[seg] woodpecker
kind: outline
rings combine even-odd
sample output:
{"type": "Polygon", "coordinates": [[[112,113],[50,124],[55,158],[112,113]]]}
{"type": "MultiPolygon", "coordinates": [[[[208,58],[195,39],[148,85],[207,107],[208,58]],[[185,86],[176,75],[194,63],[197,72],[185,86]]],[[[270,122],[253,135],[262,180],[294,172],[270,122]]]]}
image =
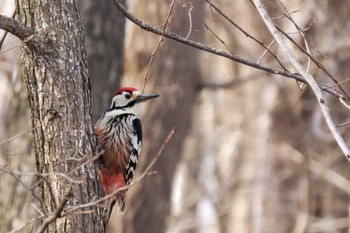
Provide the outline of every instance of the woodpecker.
{"type": "Polygon", "coordinates": [[[109,205],[105,208],[103,219],[105,226],[108,222],[113,208],[117,201],[120,211],[124,213],[125,205],[125,201],[126,189],[117,193],[117,190],[130,184],[136,168],[141,148],[142,140],[142,127],[140,119],[132,112],[134,106],[139,103],[158,97],[160,95],[154,94],[143,94],[135,88],[131,87],[123,87],[115,92],[110,108],[105,112],[95,125],[95,132],[97,139],[100,155],[98,161],[99,173],[102,184],[106,195],[116,193],[109,205]]]}

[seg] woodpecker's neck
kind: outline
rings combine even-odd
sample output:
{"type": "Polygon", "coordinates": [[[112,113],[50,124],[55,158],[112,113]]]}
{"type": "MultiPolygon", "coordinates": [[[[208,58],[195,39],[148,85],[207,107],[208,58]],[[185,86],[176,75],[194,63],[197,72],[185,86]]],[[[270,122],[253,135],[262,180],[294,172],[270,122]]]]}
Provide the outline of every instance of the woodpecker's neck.
{"type": "Polygon", "coordinates": [[[122,115],[129,114],[135,115],[134,114],[132,110],[133,109],[128,108],[126,109],[111,109],[107,110],[104,114],[98,121],[96,124],[96,127],[104,128],[108,123],[111,119],[117,118],[122,115]]]}
{"type": "Polygon", "coordinates": [[[104,116],[107,117],[115,117],[119,115],[126,114],[134,114],[134,112],[132,108],[111,108],[106,111],[104,116]]]}

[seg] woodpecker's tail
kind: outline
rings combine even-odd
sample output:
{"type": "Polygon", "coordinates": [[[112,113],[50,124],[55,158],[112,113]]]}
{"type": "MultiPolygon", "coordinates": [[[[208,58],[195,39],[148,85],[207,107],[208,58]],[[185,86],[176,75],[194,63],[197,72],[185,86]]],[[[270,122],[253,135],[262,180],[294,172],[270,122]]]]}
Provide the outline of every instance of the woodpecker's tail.
{"type": "Polygon", "coordinates": [[[116,200],[113,200],[109,205],[104,208],[103,213],[103,219],[104,227],[106,228],[107,225],[109,221],[113,208],[115,204],[116,200]]]}
{"type": "Polygon", "coordinates": [[[120,212],[123,214],[125,210],[125,197],[121,197],[123,198],[118,199],[118,203],[120,212]]]}
{"type": "Polygon", "coordinates": [[[118,198],[117,200],[113,200],[109,205],[104,208],[103,213],[103,220],[105,229],[110,219],[111,215],[111,214],[116,203],[117,202],[119,206],[119,211],[123,214],[125,210],[125,197],[121,197],[123,198],[118,198]]]}

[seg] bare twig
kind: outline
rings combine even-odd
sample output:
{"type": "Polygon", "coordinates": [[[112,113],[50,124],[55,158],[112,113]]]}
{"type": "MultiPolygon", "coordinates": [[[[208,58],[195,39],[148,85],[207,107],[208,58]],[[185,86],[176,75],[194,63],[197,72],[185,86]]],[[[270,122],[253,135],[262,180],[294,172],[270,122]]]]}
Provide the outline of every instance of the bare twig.
{"type": "Polygon", "coordinates": [[[288,156],[291,160],[297,163],[301,164],[305,164],[309,165],[307,167],[310,171],[324,179],[333,185],[341,190],[346,193],[350,193],[350,181],[345,178],[347,177],[345,177],[331,169],[324,164],[317,161],[305,155],[288,144],[283,144],[284,149],[291,150],[291,153],[288,153],[293,156],[288,156]]]}
{"type": "Polygon", "coordinates": [[[188,12],[189,23],[190,25],[188,33],[186,37],[186,39],[188,39],[192,31],[193,31],[192,26],[193,26],[192,21],[192,15],[191,13],[193,9],[193,5],[191,3],[186,3],[191,6],[190,7],[190,8],[188,12]]]}
{"type": "Polygon", "coordinates": [[[4,53],[15,48],[19,47],[25,43],[23,42],[19,42],[21,43],[18,43],[12,46],[8,47],[7,48],[0,51],[0,54],[4,53]]]}
{"type": "MultiPolygon", "coordinates": [[[[260,64],[262,60],[263,60],[266,55],[268,51],[268,50],[265,49],[264,53],[262,55],[258,60],[257,63],[260,64]]],[[[266,47],[269,48],[275,44],[275,40],[273,39],[271,43],[266,47]]]]}
{"type": "Polygon", "coordinates": [[[209,30],[214,36],[214,37],[218,39],[226,48],[232,55],[233,53],[230,48],[226,45],[225,41],[222,40],[209,26],[205,23],[204,19],[200,16],[199,17],[200,19],[208,31],[209,30]]]}
{"type": "Polygon", "coordinates": [[[342,81],[337,83],[337,84],[332,85],[331,87],[336,87],[350,81],[350,78],[346,78],[346,79],[342,81]]]}
{"type": "MultiPolygon", "coordinates": [[[[312,55],[296,42],[285,32],[280,28],[277,26],[275,27],[285,36],[301,51],[309,58],[313,61],[316,66],[320,69],[336,84],[338,84],[338,82],[321,63],[316,60],[312,55]]],[[[343,94],[343,98],[348,100],[349,102],[350,100],[350,98],[345,91],[341,86],[342,85],[338,85],[339,88],[343,94]]]]}
{"type": "MultiPolygon", "coordinates": [[[[43,202],[41,198],[35,193],[35,189],[36,185],[32,187],[27,186],[27,184],[26,184],[21,180],[20,175],[16,174],[14,174],[16,173],[12,170],[9,171],[5,171],[6,174],[10,175],[18,182],[22,185],[28,190],[30,191],[35,199],[39,201],[39,202],[43,207],[43,202]]],[[[0,167],[0,171],[3,170],[1,165],[0,167]]],[[[1,171],[0,173],[1,175],[1,171]]]]}
{"type": "Polygon", "coordinates": [[[158,151],[156,155],[150,163],[142,174],[131,182],[130,184],[123,187],[108,195],[104,196],[104,197],[88,203],[72,207],[65,210],[65,214],[69,214],[76,211],[77,210],[97,205],[113,198],[119,192],[127,190],[141,180],[147,175],[148,175],[150,170],[156,162],[159,157],[162,153],[165,147],[168,143],[172,137],[175,132],[175,128],[173,128],[168,135],[162,145],[158,151]]]}
{"type": "MultiPolygon", "coordinates": [[[[270,17],[274,20],[277,20],[285,18],[285,14],[282,14],[282,15],[275,17],[270,17]]],[[[300,11],[299,8],[298,10],[294,10],[294,11],[287,13],[290,15],[294,14],[300,11]]]]}
{"type": "Polygon", "coordinates": [[[319,104],[324,118],[329,128],[332,133],[334,138],[348,161],[350,162],[350,151],[346,143],[343,138],[338,131],[330,115],[329,110],[325,102],[325,99],[321,90],[314,78],[312,77],[298,61],[295,55],[287,43],[281,35],[279,30],[277,29],[272,20],[269,16],[267,11],[265,7],[260,0],[253,0],[254,3],[258,11],[261,16],[267,27],[290,61],[295,68],[304,78],[313,91],[316,97],[319,104]]]}
{"type": "MultiPolygon", "coordinates": [[[[279,0],[280,5],[281,5],[286,13],[282,14],[287,17],[286,18],[290,20],[296,28],[299,33],[303,39],[304,43],[304,44],[306,48],[307,53],[310,54],[310,51],[308,43],[304,32],[305,30],[305,29],[303,30],[296,24],[291,15],[288,11],[287,9],[281,0],[279,0]]],[[[309,72],[310,67],[311,63],[311,60],[309,56],[307,59],[307,66],[306,71],[309,72]]],[[[310,24],[308,28],[310,28],[312,24],[310,24]]],[[[302,85],[300,85],[301,90],[302,89],[302,85]]]]}
{"type": "Polygon", "coordinates": [[[169,21],[171,14],[175,0],[172,0],[171,4],[170,5],[166,20],[163,27],[163,31],[153,52],[152,52],[150,60],[147,67],[146,72],[143,79],[144,80],[142,92],[144,93],[146,85],[148,74],[150,70],[150,68],[153,62],[153,60],[158,49],[160,45],[160,44],[164,39],[164,34],[166,31],[168,27],[170,20],[169,21]]]}
{"type": "MultiPolygon", "coordinates": [[[[0,37],[0,50],[1,50],[3,43],[4,42],[7,35],[8,31],[5,31],[4,35],[3,35],[1,39],[0,37]]],[[[16,14],[16,9],[14,8],[12,13],[11,18],[14,18],[16,14]]]]}
{"type": "Polygon", "coordinates": [[[350,121],[346,121],[348,122],[341,123],[336,126],[336,127],[340,128],[338,127],[342,127],[350,124],[350,121]]]}
{"type": "Polygon", "coordinates": [[[40,217],[33,218],[24,223],[23,224],[8,232],[6,233],[17,233],[15,232],[19,231],[25,227],[29,224],[34,223],[34,222],[39,220],[43,218],[45,216],[38,216],[40,217]]]}
{"type": "MultiPolygon", "coordinates": [[[[304,30],[301,30],[299,26],[296,24],[292,18],[291,14],[288,11],[284,4],[280,1],[279,2],[280,4],[283,8],[286,13],[283,13],[282,15],[292,22],[295,27],[296,27],[297,31],[301,36],[303,39],[306,49],[307,54],[310,54],[310,51],[306,36],[305,37],[304,30]]],[[[307,66],[306,71],[309,72],[311,64],[311,60],[309,56],[307,58],[307,66]]],[[[303,83],[297,82],[297,84],[301,91],[302,90],[305,83],[303,83]]],[[[311,27],[312,23],[310,26],[311,27]]]]}
{"type": "Polygon", "coordinates": [[[252,74],[248,76],[242,77],[240,77],[240,78],[225,82],[203,82],[199,83],[197,88],[200,89],[213,89],[211,90],[220,89],[231,89],[238,88],[248,83],[256,80],[262,77],[260,76],[255,73],[252,74]]]}
{"type": "Polygon", "coordinates": [[[350,107],[349,102],[347,102],[340,98],[339,101],[340,99],[340,103],[342,103],[344,107],[348,109],[349,111],[350,109],[350,107]]]}
{"type": "Polygon", "coordinates": [[[276,54],[275,54],[270,50],[268,46],[267,46],[262,42],[257,39],[249,33],[246,31],[232,20],[217,7],[213,4],[211,0],[205,0],[210,6],[211,7],[214,9],[231,24],[240,31],[247,37],[251,39],[255,42],[259,44],[261,46],[268,52],[272,55],[282,68],[282,69],[286,71],[287,70],[286,68],[278,58],[276,54]]]}
{"type": "Polygon", "coordinates": [[[12,137],[0,142],[0,145],[7,143],[24,135],[29,133],[33,131],[36,127],[32,128],[28,130],[18,134],[12,137]]]}
{"type": "Polygon", "coordinates": [[[49,217],[44,220],[42,225],[41,225],[37,231],[37,233],[43,233],[49,225],[49,224],[53,222],[58,218],[60,218],[65,207],[70,198],[74,197],[73,196],[72,188],[71,187],[67,193],[66,193],[61,202],[61,203],[55,211],[56,212],[52,213],[49,217]]]}
{"type": "Polygon", "coordinates": [[[162,145],[158,151],[156,155],[150,163],[142,174],[130,184],[130,186],[133,185],[144,177],[150,170],[156,162],[159,157],[162,153],[164,149],[172,137],[175,132],[175,126],[170,132],[166,138],[162,145]]]}
{"type": "Polygon", "coordinates": [[[22,172],[17,170],[13,170],[0,165],[0,171],[18,176],[32,176],[45,177],[56,176],[61,177],[70,182],[76,184],[80,184],[84,181],[79,180],[75,180],[72,178],[63,173],[40,173],[26,172],[22,172]]]}
{"type": "MultiPolygon", "coordinates": [[[[230,53],[225,51],[210,47],[201,43],[187,39],[176,34],[172,32],[166,31],[161,30],[146,23],[140,20],[130,13],[123,5],[120,0],[113,0],[118,9],[124,14],[124,16],[143,29],[159,35],[163,35],[165,37],[173,40],[187,45],[219,56],[224,57],[242,64],[261,70],[274,74],[283,76],[289,78],[291,78],[304,83],[308,83],[307,82],[302,75],[294,73],[284,70],[283,71],[274,69],[241,57],[230,53]]],[[[324,84],[318,83],[319,87],[323,90],[339,98],[345,98],[343,94],[339,91],[324,84]]]]}

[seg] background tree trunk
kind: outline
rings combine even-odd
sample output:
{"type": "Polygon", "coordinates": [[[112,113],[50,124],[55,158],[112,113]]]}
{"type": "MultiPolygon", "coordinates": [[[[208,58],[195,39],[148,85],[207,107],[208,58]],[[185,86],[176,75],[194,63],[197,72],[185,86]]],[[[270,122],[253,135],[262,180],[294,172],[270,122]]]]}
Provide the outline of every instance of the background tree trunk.
{"type": "MultiPolygon", "coordinates": [[[[93,103],[92,114],[94,124],[98,120],[110,105],[114,92],[119,88],[124,69],[124,48],[125,26],[125,18],[115,6],[112,1],[88,0],[80,0],[79,2],[84,26],[89,70],[89,75],[92,86],[92,97],[93,103]]],[[[123,222],[120,216],[116,216],[109,226],[106,232],[111,232],[116,233],[121,231],[123,222]]],[[[104,196],[104,192],[101,186],[99,191],[104,196]]]]}
{"type": "MultiPolygon", "coordinates": [[[[141,232],[145,233],[152,232],[165,232],[171,207],[171,198],[173,178],[181,157],[183,144],[190,127],[193,106],[197,95],[196,91],[202,74],[199,68],[198,51],[192,48],[184,48],[181,44],[168,40],[164,40],[159,48],[155,56],[148,79],[145,92],[156,93],[160,94],[160,98],[149,103],[143,107],[142,121],[144,132],[143,145],[137,172],[142,172],[156,154],[166,137],[175,126],[176,132],[152,170],[158,172],[154,175],[147,176],[128,192],[127,205],[125,228],[125,232],[141,232]]],[[[129,52],[126,57],[126,74],[123,80],[123,84],[128,85],[132,84],[142,89],[144,75],[150,56],[160,38],[144,33],[133,25],[130,40],[125,42],[129,52]]],[[[198,18],[194,19],[192,29],[187,15],[189,6],[186,10],[181,2],[175,2],[172,15],[176,19],[170,25],[170,30],[184,36],[191,32],[190,38],[199,41],[204,37],[202,27],[198,18]]],[[[146,2],[130,2],[129,6],[135,14],[150,21],[156,25],[164,25],[169,6],[165,5],[161,8],[153,8],[146,2]]],[[[197,1],[193,3],[198,13],[203,15],[203,5],[197,1]]]]}
{"type": "Polygon", "coordinates": [[[125,19],[125,18],[114,5],[112,1],[86,0],[80,0],[79,2],[84,26],[89,72],[92,87],[93,111],[93,121],[96,122],[106,110],[110,106],[111,98],[120,85],[120,81],[123,74],[124,66],[123,56],[124,56],[125,19]]]}
{"type": "MultiPolygon", "coordinates": [[[[22,0],[18,8],[18,13],[20,20],[32,28],[43,43],[45,51],[41,52],[32,51],[25,45],[22,50],[23,74],[27,86],[34,130],[34,143],[37,169],[39,173],[49,174],[45,180],[39,179],[38,183],[40,188],[42,201],[41,206],[43,213],[47,214],[55,212],[64,200],[68,200],[67,206],[79,205],[97,198],[97,175],[95,171],[95,167],[91,161],[94,140],[91,115],[90,85],[87,70],[83,31],[75,2],[67,1],[53,1],[47,2],[22,0]],[[62,173],[80,183],[74,183],[56,173],[62,173]]],[[[57,219],[47,227],[47,232],[98,232],[102,231],[100,220],[95,213],[97,207],[95,206],[87,209],[93,211],[83,214],[75,213],[57,219]]]]}

